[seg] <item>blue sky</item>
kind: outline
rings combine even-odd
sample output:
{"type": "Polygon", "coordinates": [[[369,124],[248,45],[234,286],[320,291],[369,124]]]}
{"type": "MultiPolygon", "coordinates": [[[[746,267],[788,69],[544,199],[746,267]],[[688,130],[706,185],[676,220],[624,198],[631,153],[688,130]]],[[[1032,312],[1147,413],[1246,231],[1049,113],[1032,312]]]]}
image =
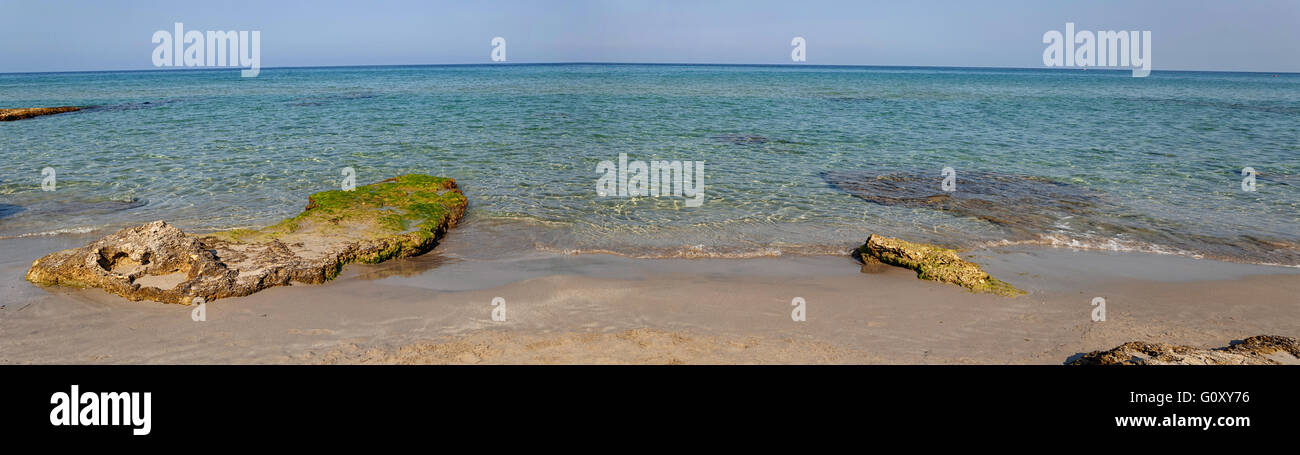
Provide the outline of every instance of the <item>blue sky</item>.
{"type": "Polygon", "coordinates": [[[1154,70],[1300,71],[1300,0],[1028,1],[996,0],[976,1],[902,0],[890,1],[562,1],[354,1],[180,1],[0,0],[0,72],[151,69],[152,33],[182,21],[188,30],[261,30],[262,67],[348,65],[489,63],[492,37],[506,37],[508,62],[790,63],[791,37],[806,37],[808,64],[1042,67],[1042,34],[1074,22],[1080,30],[1152,30],[1154,70]]]}

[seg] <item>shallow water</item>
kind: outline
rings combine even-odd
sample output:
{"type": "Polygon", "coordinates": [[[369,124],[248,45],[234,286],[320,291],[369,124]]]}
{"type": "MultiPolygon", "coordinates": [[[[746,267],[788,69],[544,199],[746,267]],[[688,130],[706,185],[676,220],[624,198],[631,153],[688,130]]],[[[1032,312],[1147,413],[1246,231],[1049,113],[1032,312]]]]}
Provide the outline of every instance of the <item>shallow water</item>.
{"type": "Polygon", "coordinates": [[[265,69],[258,78],[241,79],[237,70],[34,74],[0,74],[0,107],[94,105],[85,111],[0,124],[0,247],[17,236],[75,234],[163,219],[194,231],[265,225],[299,212],[312,192],[340,187],[342,167],[354,167],[359,185],[403,173],[420,172],[456,178],[472,203],[466,228],[509,236],[497,248],[573,252],[604,252],[651,257],[719,257],[843,252],[873,232],[967,247],[1003,243],[1039,243],[1107,249],[1156,251],[1261,263],[1300,265],[1300,74],[1157,72],[1140,80],[1110,71],[755,66],[541,65],[265,69]],[[706,161],[704,205],[690,208],[678,197],[598,197],[596,164],[622,154],[633,160],[706,161]],[[945,165],[957,170],[955,200],[974,197],[995,200],[991,213],[881,202],[891,194],[852,192],[826,175],[909,175],[912,193],[925,193],[927,177],[938,196],[945,165]],[[1257,192],[1241,191],[1241,167],[1258,169],[1257,192]],[[40,186],[44,166],[57,169],[57,191],[42,192],[40,186]],[[1012,226],[989,218],[1008,214],[1036,215],[1012,226]],[[1076,199],[1098,204],[1081,211],[1059,210],[1076,199]],[[987,178],[996,175],[1019,179],[1004,186],[987,178]]]}

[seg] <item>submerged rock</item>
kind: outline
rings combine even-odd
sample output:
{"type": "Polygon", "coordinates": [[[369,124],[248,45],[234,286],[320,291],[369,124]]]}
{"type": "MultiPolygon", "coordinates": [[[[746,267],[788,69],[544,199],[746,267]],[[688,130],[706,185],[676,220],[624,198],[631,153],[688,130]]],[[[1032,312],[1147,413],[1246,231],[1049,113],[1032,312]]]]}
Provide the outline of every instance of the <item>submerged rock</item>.
{"type": "Polygon", "coordinates": [[[61,107],[27,108],[5,109],[0,109],[0,121],[11,121],[29,118],[39,116],[56,114],[81,110],[79,107],[67,106],[61,107]]]}
{"type": "Polygon", "coordinates": [[[152,108],[164,106],[182,102],[182,99],[166,99],[154,101],[138,101],[126,102],[114,104],[85,106],[82,110],[93,111],[101,111],[112,112],[127,111],[152,108]]]}
{"type": "Polygon", "coordinates": [[[1300,265],[1300,238],[1275,234],[1239,233],[1204,231],[1182,222],[1154,217],[1148,210],[1135,210],[1118,203],[1099,190],[1042,177],[973,171],[960,171],[955,192],[942,191],[940,174],[916,171],[900,172],[884,172],[872,170],[836,170],[821,173],[822,178],[832,187],[865,201],[886,206],[929,209],[981,220],[1002,229],[1008,240],[1097,249],[1126,249],[1193,254],[1217,259],[1288,265],[1300,265]]]}
{"type": "Polygon", "coordinates": [[[1128,342],[1108,351],[1095,351],[1084,355],[1068,364],[1073,365],[1257,365],[1300,364],[1300,345],[1296,338],[1280,336],[1260,335],[1248,338],[1239,343],[1223,348],[1204,349],[1188,346],[1141,342],[1128,342]]]}
{"type": "Polygon", "coordinates": [[[1025,293],[1006,283],[992,277],[977,265],[961,258],[954,250],[931,245],[909,242],[898,239],[872,234],[865,243],[854,252],[854,256],[863,262],[863,271],[867,272],[877,268],[882,263],[915,270],[919,278],[956,284],[967,288],[974,292],[985,292],[1014,297],[1025,293]]]}
{"type": "Polygon", "coordinates": [[[5,218],[17,214],[26,210],[24,207],[17,205],[0,203],[0,218],[5,218]]]}
{"type": "Polygon", "coordinates": [[[769,139],[760,135],[738,134],[731,133],[713,136],[715,141],[737,145],[760,145],[768,143],[769,139]]]}
{"type": "Polygon", "coordinates": [[[348,93],[341,93],[302,97],[293,99],[288,105],[301,107],[312,106],[321,106],[335,102],[375,98],[379,96],[371,92],[352,92],[348,93]]]}
{"type": "Polygon", "coordinates": [[[187,304],[200,297],[206,301],[248,295],[268,287],[298,283],[319,284],[336,276],[344,264],[355,262],[380,262],[393,258],[419,255],[432,249],[447,229],[454,226],[463,215],[468,203],[453,179],[411,174],[356,188],[352,191],[333,190],[312,194],[303,213],[259,230],[238,229],[199,236],[189,235],[163,221],[127,228],[83,247],[53,253],[35,261],[26,278],[36,284],[100,288],[129,299],[187,304]]]}
{"type": "Polygon", "coordinates": [[[105,215],[146,206],[149,201],[133,197],[128,199],[82,198],[73,195],[64,197],[34,201],[23,207],[24,215],[30,217],[56,217],[69,215],[88,216],[105,215]]]}
{"type": "Polygon", "coordinates": [[[942,176],[917,172],[885,173],[854,170],[824,171],[821,176],[831,186],[863,200],[881,205],[931,209],[949,212],[959,216],[973,217],[1007,229],[1014,234],[1035,234],[1052,231],[1064,218],[1075,217],[1093,219],[1099,213],[1115,211],[1119,208],[1103,201],[1102,195],[1089,189],[1040,177],[991,173],[974,171],[963,171],[957,179],[958,186],[955,192],[946,192],[941,189],[942,176]]]}

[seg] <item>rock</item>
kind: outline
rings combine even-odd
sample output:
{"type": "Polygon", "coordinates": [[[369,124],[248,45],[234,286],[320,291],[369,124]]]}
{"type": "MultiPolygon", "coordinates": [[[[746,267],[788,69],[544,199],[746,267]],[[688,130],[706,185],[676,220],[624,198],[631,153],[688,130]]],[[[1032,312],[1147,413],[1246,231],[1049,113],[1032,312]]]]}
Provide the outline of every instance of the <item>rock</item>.
{"type": "Polygon", "coordinates": [[[1122,207],[1108,202],[1103,194],[1084,186],[1065,183],[1042,177],[963,170],[958,177],[956,191],[942,192],[937,175],[928,171],[882,172],[872,168],[825,171],[820,176],[832,187],[868,202],[887,206],[932,209],[964,217],[972,217],[1006,229],[1013,236],[1034,238],[1040,233],[1051,232],[1063,219],[1072,218],[1098,219],[1100,214],[1121,212],[1122,207]]]}
{"type": "Polygon", "coordinates": [[[820,174],[831,187],[873,204],[940,211],[956,216],[975,218],[1005,231],[1004,239],[1081,248],[1106,248],[1110,241],[1133,242],[1137,245],[1157,245],[1221,260],[1300,265],[1300,244],[1291,238],[1253,234],[1207,235],[1171,230],[1177,223],[1115,202],[1103,192],[1087,185],[1072,184],[1045,177],[964,170],[960,171],[955,192],[941,192],[939,175],[931,170],[879,171],[887,166],[869,166],[862,169],[847,169],[827,171],[820,174]]]}
{"type": "Polygon", "coordinates": [[[67,112],[78,111],[82,109],[78,107],[66,106],[61,107],[29,108],[4,109],[0,109],[0,121],[12,121],[45,115],[49,115],[67,112]]]}
{"type": "Polygon", "coordinates": [[[356,188],[352,191],[333,190],[312,194],[303,213],[259,230],[231,230],[200,236],[189,235],[163,221],[127,228],[83,247],[53,253],[35,261],[26,278],[36,284],[100,288],[129,299],[188,304],[200,297],[206,301],[248,295],[269,287],[297,283],[319,284],[336,276],[344,264],[355,262],[377,263],[392,258],[420,255],[432,249],[444,233],[461,219],[468,203],[453,179],[411,174],[356,188]]]}
{"type": "Polygon", "coordinates": [[[720,142],[730,143],[736,145],[760,145],[768,143],[769,139],[765,137],[757,135],[733,134],[725,134],[714,136],[714,139],[720,142]]]}
{"type": "Polygon", "coordinates": [[[870,273],[877,272],[881,263],[917,270],[918,278],[956,284],[967,288],[974,292],[985,292],[1014,297],[1025,293],[1006,283],[992,277],[977,265],[961,258],[954,250],[931,245],[909,242],[898,239],[872,234],[864,245],[860,247],[854,252],[854,256],[863,262],[863,271],[870,273]]]}
{"type": "Polygon", "coordinates": [[[1259,365],[1300,364],[1300,345],[1296,338],[1280,336],[1260,335],[1248,338],[1239,343],[1223,348],[1205,349],[1188,346],[1141,342],[1129,342],[1107,351],[1095,351],[1084,355],[1068,364],[1073,365],[1259,365]]]}

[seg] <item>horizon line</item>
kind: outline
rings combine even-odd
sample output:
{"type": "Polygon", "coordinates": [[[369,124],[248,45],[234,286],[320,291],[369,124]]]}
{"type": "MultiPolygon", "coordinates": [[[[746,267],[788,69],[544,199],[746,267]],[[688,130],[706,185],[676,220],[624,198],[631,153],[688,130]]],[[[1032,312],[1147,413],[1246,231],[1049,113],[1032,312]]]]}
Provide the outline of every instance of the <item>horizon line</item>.
{"type": "MultiPolygon", "coordinates": [[[[262,67],[258,70],[361,68],[437,67],[446,66],[547,66],[582,65],[705,66],[771,67],[852,68],[949,69],[1003,70],[1091,71],[1129,72],[1132,68],[1125,67],[1052,67],[972,66],[917,65],[827,64],[793,63],[696,63],[674,62],[611,62],[589,61],[568,61],[566,62],[517,62],[449,63],[316,65],[262,67]]],[[[197,72],[248,69],[242,66],[197,66],[195,67],[158,67],[154,68],[48,71],[30,71],[0,72],[0,75],[78,74],[99,73],[154,72],[189,71],[197,72]]],[[[1206,73],[1300,75],[1300,71],[1214,70],[1180,69],[1168,69],[1162,70],[1152,69],[1151,72],[1206,73]]]]}

